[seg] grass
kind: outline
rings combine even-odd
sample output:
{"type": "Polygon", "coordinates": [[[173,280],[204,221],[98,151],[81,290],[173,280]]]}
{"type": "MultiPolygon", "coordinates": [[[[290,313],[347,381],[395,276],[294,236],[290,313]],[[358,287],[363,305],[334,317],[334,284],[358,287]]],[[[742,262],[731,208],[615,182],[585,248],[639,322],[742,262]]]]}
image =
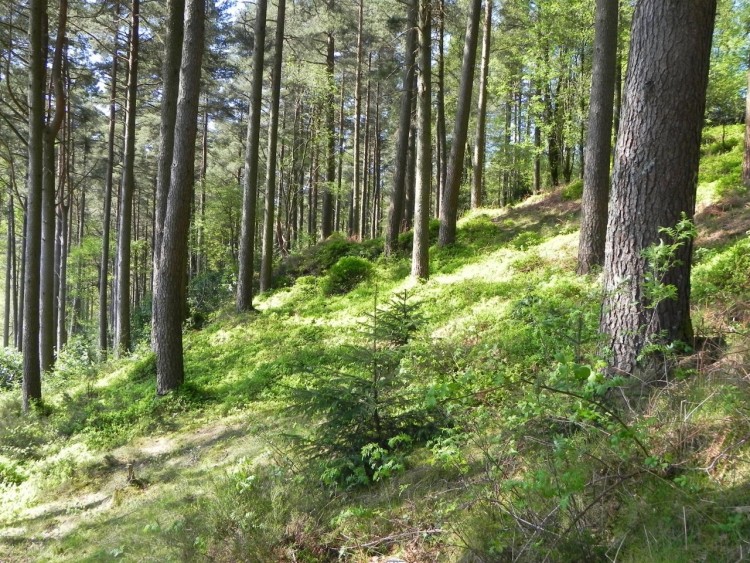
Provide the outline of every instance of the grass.
{"type": "MultiPolygon", "coordinates": [[[[85,345],[71,348],[58,372],[44,379],[45,405],[30,417],[22,417],[17,389],[0,392],[0,560],[81,561],[238,561],[369,561],[389,554],[410,561],[611,561],[736,560],[749,550],[750,409],[747,234],[748,194],[739,184],[740,128],[729,128],[722,144],[720,130],[707,130],[699,189],[698,238],[694,279],[694,316],[703,347],[675,361],[669,374],[657,385],[602,380],[598,323],[600,291],[597,277],[575,275],[579,186],[535,197],[512,208],[474,211],[461,219],[456,246],[430,250],[431,278],[424,283],[411,280],[407,256],[381,257],[381,240],[361,246],[342,239],[308,250],[279,269],[280,287],[256,300],[258,312],[237,315],[229,305],[213,313],[201,329],[186,332],[186,387],[169,397],[155,399],[153,355],[144,348],[128,359],[101,365],[92,364],[85,345]],[[438,409],[444,417],[439,427],[412,428],[408,443],[386,440],[356,463],[371,464],[357,482],[336,479],[329,460],[310,455],[309,441],[335,413],[305,411],[290,388],[323,389],[328,380],[371,376],[365,365],[350,365],[351,350],[372,345],[361,333],[376,304],[406,289],[425,320],[400,352],[397,376],[414,409],[438,409]],[[327,295],[325,280],[334,264],[347,255],[371,261],[370,278],[342,294],[327,295]],[[128,465],[137,479],[128,483],[128,465]]],[[[397,420],[400,407],[394,405],[388,415],[397,420]]]]}

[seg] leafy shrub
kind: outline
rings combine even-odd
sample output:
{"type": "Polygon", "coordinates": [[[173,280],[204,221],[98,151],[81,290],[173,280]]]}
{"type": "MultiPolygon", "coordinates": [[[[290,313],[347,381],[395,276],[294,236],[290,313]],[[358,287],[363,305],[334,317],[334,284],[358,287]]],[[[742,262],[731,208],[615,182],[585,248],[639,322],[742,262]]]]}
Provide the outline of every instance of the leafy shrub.
{"type": "Polygon", "coordinates": [[[543,240],[539,233],[531,231],[523,232],[518,235],[512,240],[511,245],[518,250],[527,250],[533,246],[539,245],[543,240]]]}
{"type": "Polygon", "coordinates": [[[188,291],[188,298],[189,314],[188,325],[192,328],[199,329],[204,326],[210,314],[220,308],[224,301],[231,296],[231,286],[225,279],[223,273],[216,271],[210,271],[201,274],[190,280],[188,291]]]}
{"type": "Polygon", "coordinates": [[[76,336],[72,338],[58,354],[55,366],[55,376],[63,380],[78,379],[83,379],[92,377],[97,372],[97,354],[92,343],[82,337],[76,336]]]}
{"type": "MultiPolygon", "coordinates": [[[[413,229],[403,233],[398,236],[398,247],[401,252],[406,253],[411,253],[413,245],[413,238],[414,234],[413,229]]],[[[438,219],[431,219],[428,228],[429,244],[432,245],[437,242],[440,223],[438,219]]]]}
{"type": "Polygon", "coordinates": [[[358,284],[370,278],[373,271],[373,266],[368,260],[353,256],[346,256],[338,261],[330,270],[322,285],[325,295],[341,294],[349,292],[358,284]]]}
{"type": "Polygon", "coordinates": [[[0,486],[5,484],[16,485],[20,484],[26,480],[26,477],[16,462],[4,456],[0,456],[0,486]]]}
{"type": "Polygon", "coordinates": [[[19,385],[22,380],[23,372],[23,358],[21,353],[16,350],[9,348],[0,348],[0,389],[9,389],[19,385]]]}
{"type": "Polygon", "coordinates": [[[750,238],[745,238],[697,264],[693,270],[693,283],[692,294],[694,298],[700,301],[706,301],[717,297],[724,300],[750,298],[750,288],[748,284],[750,277],[750,238]]]}

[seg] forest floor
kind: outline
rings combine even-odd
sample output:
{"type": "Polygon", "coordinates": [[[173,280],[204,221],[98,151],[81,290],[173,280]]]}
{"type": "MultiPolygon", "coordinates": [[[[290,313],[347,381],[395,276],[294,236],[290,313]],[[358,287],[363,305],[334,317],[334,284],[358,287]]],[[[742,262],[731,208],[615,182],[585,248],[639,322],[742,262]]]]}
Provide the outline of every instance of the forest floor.
{"type": "Polygon", "coordinates": [[[211,314],[203,327],[186,330],[186,387],[162,400],[154,396],[154,359],[144,345],[130,358],[100,365],[89,362],[85,346],[72,348],[45,382],[45,406],[29,417],[21,416],[18,390],[0,391],[0,561],[383,561],[398,557],[409,563],[436,561],[738,561],[750,559],[750,195],[739,186],[741,129],[720,143],[718,131],[707,131],[698,197],[696,260],[693,275],[693,318],[704,347],[674,355],[656,382],[608,382],[596,375],[601,367],[597,326],[601,291],[599,276],[575,276],[580,183],[536,196],[510,208],[475,211],[461,221],[457,244],[447,249],[432,248],[430,281],[417,283],[408,276],[408,256],[384,260],[375,245],[337,239],[288,260],[277,272],[283,286],[257,300],[258,312],[237,315],[228,304],[211,314]],[[329,271],[343,253],[371,261],[370,281],[328,295],[329,271]],[[385,345],[372,327],[400,294],[409,337],[407,344],[385,345]],[[399,358],[397,370],[370,369],[383,350],[399,358]],[[362,439],[379,423],[394,425],[385,438],[362,439]],[[361,405],[375,400],[381,420],[361,405]],[[363,442],[351,451],[338,437],[363,442]]]}

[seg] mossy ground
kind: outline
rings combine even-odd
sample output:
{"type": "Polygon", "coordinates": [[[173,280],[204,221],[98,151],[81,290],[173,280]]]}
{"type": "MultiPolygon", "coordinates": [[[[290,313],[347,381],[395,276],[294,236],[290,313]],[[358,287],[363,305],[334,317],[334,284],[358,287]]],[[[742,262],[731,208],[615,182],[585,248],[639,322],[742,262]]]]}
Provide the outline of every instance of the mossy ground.
{"type": "Polygon", "coordinates": [[[302,256],[285,274],[288,285],[257,299],[257,312],[238,315],[227,304],[202,330],[186,332],[186,387],[163,399],[155,398],[153,356],[144,348],[128,359],[89,369],[62,370],[45,378],[45,405],[30,417],[22,417],[17,390],[0,393],[0,561],[84,561],[237,561],[377,561],[394,554],[408,561],[611,561],[740,560],[750,552],[750,292],[747,232],[750,227],[749,195],[739,182],[742,130],[738,128],[707,130],[700,181],[694,295],[694,322],[704,347],[674,361],[658,385],[641,386],[631,380],[597,395],[601,345],[596,333],[601,293],[597,276],[576,276],[578,190],[563,190],[534,197],[512,208],[475,211],[461,220],[457,245],[430,249],[430,281],[411,280],[407,257],[377,258],[377,242],[363,248],[343,240],[324,255],[325,268],[302,256]],[[377,303],[405,289],[419,305],[424,320],[400,364],[405,386],[429,407],[440,406],[450,423],[396,456],[391,474],[366,486],[323,485],[320,462],[302,455],[298,440],[314,437],[320,422],[294,410],[289,389],[343,369],[345,350],[362,343],[361,328],[377,303]],[[343,295],[328,295],[321,277],[345,253],[373,258],[371,278],[343,295]],[[130,464],[137,480],[126,481],[130,464]]]}

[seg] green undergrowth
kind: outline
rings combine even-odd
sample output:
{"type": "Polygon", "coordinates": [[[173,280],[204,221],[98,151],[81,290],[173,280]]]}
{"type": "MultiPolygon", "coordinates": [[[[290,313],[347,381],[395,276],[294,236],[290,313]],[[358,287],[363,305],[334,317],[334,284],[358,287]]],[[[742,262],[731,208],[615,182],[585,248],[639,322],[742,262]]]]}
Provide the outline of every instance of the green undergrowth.
{"type": "Polygon", "coordinates": [[[597,333],[601,296],[598,276],[575,275],[579,186],[535,197],[512,208],[474,211],[461,220],[455,246],[430,249],[430,279],[418,282],[409,277],[409,235],[401,237],[395,257],[382,256],[382,240],[361,244],[336,236],[278,264],[276,289],[255,299],[256,311],[237,315],[227,303],[217,309],[209,285],[201,284],[193,306],[202,315],[185,330],[186,385],[177,393],[156,399],[154,358],[144,345],[130,358],[97,364],[85,342],[76,342],[61,356],[58,371],[44,378],[45,401],[28,416],[20,415],[16,356],[1,357],[0,426],[0,559],[64,561],[375,561],[390,555],[409,561],[611,561],[738,560],[750,551],[750,410],[747,236],[736,226],[749,217],[737,180],[737,130],[707,130],[699,198],[701,205],[719,210],[700,217],[693,285],[698,339],[688,354],[671,357],[657,384],[602,376],[605,344],[597,333]]]}

